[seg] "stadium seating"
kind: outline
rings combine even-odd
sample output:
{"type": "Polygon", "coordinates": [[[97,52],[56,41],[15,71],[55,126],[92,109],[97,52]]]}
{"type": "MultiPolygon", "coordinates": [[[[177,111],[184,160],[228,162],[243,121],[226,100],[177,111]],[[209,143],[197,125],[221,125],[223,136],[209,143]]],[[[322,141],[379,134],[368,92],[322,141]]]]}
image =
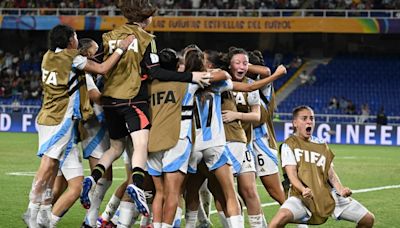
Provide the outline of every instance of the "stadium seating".
{"type": "Polygon", "coordinates": [[[314,72],[317,78],[316,82],[312,85],[306,85],[300,86],[283,101],[278,107],[278,112],[291,112],[292,108],[301,104],[306,104],[312,106],[317,113],[336,114],[345,114],[345,110],[335,109],[328,109],[328,104],[331,96],[344,97],[352,101],[356,106],[356,114],[360,114],[360,108],[362,104],[368,104],[371,111],[370,115],[376,115],[382,105],[387,116],[398,116],[400,112],[400,103],[398,99],[400,83],[400,61],[399,57],[369,57],[360,55],[356,56],[344,55],[346,56],[338,56],[332,59],[328,65],[320,65],[314,72]]]}

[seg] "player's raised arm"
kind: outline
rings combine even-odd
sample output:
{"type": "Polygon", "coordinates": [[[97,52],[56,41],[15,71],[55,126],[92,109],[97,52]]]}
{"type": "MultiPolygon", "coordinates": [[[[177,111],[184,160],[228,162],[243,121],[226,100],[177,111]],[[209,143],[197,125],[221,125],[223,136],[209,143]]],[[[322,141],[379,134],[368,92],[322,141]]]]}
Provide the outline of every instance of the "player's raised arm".
{"type": "Polygon", "coordinates": [[[257,74],[255,75],[260,75],[261,78],[265,78],[271,76],[271,71],[269,67],[258,65],[249,64],[248,67],[248,73],[257,74]]]}
{"type": "MultiPolygon", "coordinates": [[[[246,83],[235,81],[233,83],[233,90],[236,91],[249,92],[254,91],[261,88],[266,85],[276,80],[281,77],[287,73],[286,69],[283,65],[279,65],[275,72],[270,76],[254,82],[252,83],[246,83]]],[[[255,66],[257,65],[252,65],[255,66]]]]}
{"type": "Polygon", "coordinates": [[[118,62],[122,55],[133,41],[135,37],[134,35],[129,35],[131,36],[128,36],[123,40],[119,43],[119,48],[116,49],[113,54],[102,63],[100,64],[94,61],[88,59],[88,60],[83,70],[93,73],[101,74],[104,75],[118,62]]]}

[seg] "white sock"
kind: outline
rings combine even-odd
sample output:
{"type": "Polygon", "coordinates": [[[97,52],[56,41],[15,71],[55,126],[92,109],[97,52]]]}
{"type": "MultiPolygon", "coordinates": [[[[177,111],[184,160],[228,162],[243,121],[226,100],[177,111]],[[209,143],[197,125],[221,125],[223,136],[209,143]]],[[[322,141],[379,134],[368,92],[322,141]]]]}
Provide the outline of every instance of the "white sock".
{"type": "Polygon", "coordinates": [[[186,226],[186,228],[192,228],[196,227],[197,216],[198,212],[197,210],[195,211],[193,211],[187,210],[185,214],[186,226]]]}
{"type": "Polygon", "coordinates": [[[172,228],[173,226],[169,224],[165,223],[162,223],[161,228],[172,228]]]}
{"type": "Polygon", "coordinates": [[[260,228],[264,227],[263,224],[263,217],[262,219],[263,215],[261,214],[257,215],[248,215],[249,223],[251,228],[260,228]]]}
{"type": "MultiPolygon", "coordinates": [[[[120,214],[120,208],[119,206],[117,210],[114,214],[110,221],[114,224],[118,224],[118,222],[120,214]]],[[[135,224],[135,223],[138,218],[140,214],[136,207],[133,207],[133,214],[132,218],[131,225],[135,224]]]]}
{"type": "Polygon", "coordinates": [[[228,228],[229,226],[228,220],[227,219],[223,211],[218,211],[218,215],[221,223],[224,228],[228,228]]]}
{"type": "Polygon", "coordinates": [[[244,221],[243,216],[239,215],[234,215],[236,216],[232,216],[227,219],[228,220],[228,224],[230,224],[230,227],[235,228],[244,228],[244,221]]]}
{"type": "Polygon", "coordinates": [[[93,226],[91,227],[96,226],[97,216],[98,218],[99,210],[100,206],[106,192],[111,185],[113,181],[109,181],[104,178],[100,178],[96,185],[95,186],[94,191],[90,193],[91,206],[87,211],[85,220],[88,224],[86,225],[93,226]]]}
{"type": "Polygon", "coordinates": [[[121,199],[116,196],[113,194],[107,205],[105,210],[104,211],[101,216],[104,220],[109,221],[112,217],[117,209],[120,203],[121,199]]]}
{"type": "Polygon", "coordinates": [[[118,207],[118,208],[114,214],[110,221],[114,224],[117,224],[118,222],[119,217],[120,213],[120,207],[118,207]]]}
{"type": "Polygon", "coordinates": [[[123,201],[121,201],[120,206],[120,210],[118,222],[118,225],[123,225],[120,227],[130,227],[132,223],[132,219],[133,219],[135,213],[134,208],[136,207],[134,203],[123,201]]]}
{"type": "Polygon", "coordinates": [[[61,217],[59,217],[55,215],[52,213],[51,213],[50,228],[56,228],[58,222],[60,221],[61,217]]]}
{"type": "Polygon", "coordinates": [[[153,228],[162,228],[162,224],[160,223],[153,223],[153,228]]]}
{"type": "Polygon", "coordinates": [[[49,205],[40,205],[39,211],[37,217],[37,224],[41,226],[48,227],[50,227],[51,211],[52,206],[51,204],[49,205]]]}
{"type": "Polygon", "coordinates": [[[175,217],[173,223],[173,227],[180,227],[181,225],[182,209],[182,208],[178,206],[176,212],[175,217]]]}
{"type": "Polygon", "coordinates": [[[38,213],[40,208],[40,204],[37,204],[30,202],[28,206],[29,220],[29,227],[33,228],[37,228],[38,227],[37,220],[38,213]]]}
{"type": "Polygon", "coordinates": [[[297,224],[296,227],[299,228],[308,228],[308,225],[304,224],[297,224]]]}

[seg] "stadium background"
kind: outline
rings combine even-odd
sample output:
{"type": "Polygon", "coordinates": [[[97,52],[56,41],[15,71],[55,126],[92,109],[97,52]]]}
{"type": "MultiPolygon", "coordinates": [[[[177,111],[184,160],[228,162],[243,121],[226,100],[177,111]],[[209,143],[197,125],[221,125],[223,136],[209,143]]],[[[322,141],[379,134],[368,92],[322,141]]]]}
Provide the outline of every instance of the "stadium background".
{"type": "MultiPolygon", "coordinates": [[[[200,48],[225,51],[231,46],[243,47],[248,50],[258,49],[264,53],[266,65],[273,69],[277,64],[282,63],[289,67],[288,75],[275,83],[278,99],[275,126],[279,142],[290,133],[290,110],[298,104],[308,104],[316,110],[318,127],[314,133],[335,144],[336,160],[335,164],[343,183],[356,190],[354,196],[376,215],[376,227],[399,227],[400,204],[396,199],[400,197],[400,148],[400,103],[398,98],[400,83],[400,48],[398,44],[400,31],[400,10],[398,1],[223,1],[222,5],[217,1],[200,1],[204,7],[197,9],[194,5],[195,1],[175,1],[173,5],[169,5],[170,1],[159,1],[160,10],[150,29],[157,37],[158,49],[169,47],[179,50],[189,44],[197,44],[200,48]],[[381,122],[383,113],[388,123],[381,122]],[[332,102],[332,97],[336,97],[337,103],[332,102]]],[[[34,121],[40,104],[40,58],[46,48],[47,31],[59,23],[69,24],[77,30],[79,38],[90,37],[101,43],[101,33],[125,22],[113,6],[111,1],[80,1],[87,5],[70,5],[74,8],[67,8],[57,1],[45,1],[48,5],[32,5],[32,1],[13,1],[5,0],[0,3],[0,179],[1,186],[0,191],[0,227],[22,227],[20,216],[27,205],[28,193],[34,172],[40,162],[36,156],[37,140],[34,121]],[[93,2],[103,5],[89,5],[93,2]]],[[[80,205],[75,205],[58,227],[79,227],[84,212],[80,205]]],[[[259,188],[267,217],[270,220],[278,208],[263,189],[259,188]]],[[[353,227],[351,223],[330,221],[323,227],[353,227]]],[[[115,182],[123,178],[124,172],[117,168],[115,182]]],[[[218,227],[218,219],[213,215],[213,223],[218,227]]],[[[120,161],[116,166],[123,167],[120,161]]]]}

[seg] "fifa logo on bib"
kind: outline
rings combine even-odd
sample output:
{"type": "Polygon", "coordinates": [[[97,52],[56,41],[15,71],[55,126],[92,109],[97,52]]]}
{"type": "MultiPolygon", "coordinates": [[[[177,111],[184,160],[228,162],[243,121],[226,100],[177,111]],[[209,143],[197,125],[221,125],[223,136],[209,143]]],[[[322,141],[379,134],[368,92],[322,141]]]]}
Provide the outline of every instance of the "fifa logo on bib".
{"type": "Polygon", "coordinates": [[[304,162],[315,164],[316,164],[317,167],[321,167],[324,172],[325,170],[326,158],[325,156],[318,153],[312,151],[304,150],[297,148],[294,149],[294,153],[296,160],[296,162],[299,162],[303,156],[304,160],[304,162]]]}
{"type": "MultiPolygon", "coordinates": [[[[110,40],[108,41],[109,49],[109,54],[112,54],[118,46],[121,41],[122,40],[110,40]]],[[[136,39],[134,39],[130,45],[129,45],[127,50],[132,50],[137,53],[138,51],[138,40],[136,39]]]]}
{"type": "Polygon", "coordinates": [[[51,85],[57,86],[58,82],[57,84],[57,72],[54,72],[48,71],[43,68],[42,69],[42,82],[45,84],[49,84],[47,85],[53,84],[51,85]]]}

